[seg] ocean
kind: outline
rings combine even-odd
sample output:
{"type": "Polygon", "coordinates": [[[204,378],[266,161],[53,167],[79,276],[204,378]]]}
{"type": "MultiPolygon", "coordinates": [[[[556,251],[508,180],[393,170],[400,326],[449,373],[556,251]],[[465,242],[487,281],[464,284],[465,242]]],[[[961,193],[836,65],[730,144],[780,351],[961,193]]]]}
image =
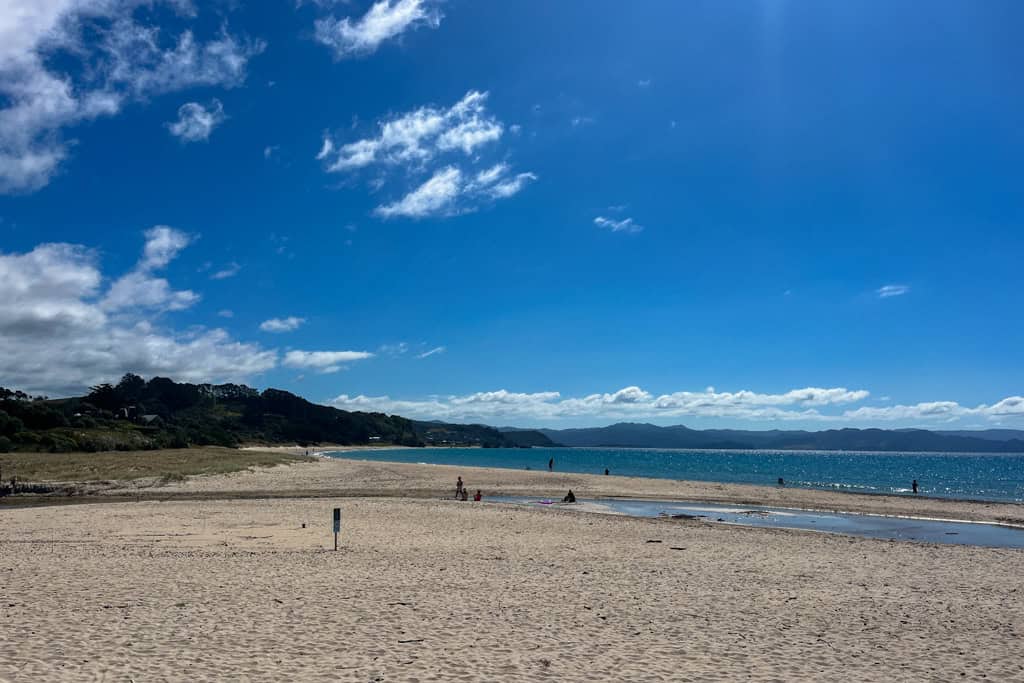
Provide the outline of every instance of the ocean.
{"type": "Polygon", "coordinates": [[[554,458],[555,471],[600,474],[607,468],[615,475],[775,486],[781,476],[787,486],[853,492],[910,495],[912,480],[918,480],[920,494],[935,497],[997,501],[1024,502],[1024,454],[967,454],[806,451],[730,451],[594,448],[473,449],[448,448],[410,448],[370,451],[327,453],[339,457],[369,460],[542,470],[547,470],[549,459],[554,458]]]}

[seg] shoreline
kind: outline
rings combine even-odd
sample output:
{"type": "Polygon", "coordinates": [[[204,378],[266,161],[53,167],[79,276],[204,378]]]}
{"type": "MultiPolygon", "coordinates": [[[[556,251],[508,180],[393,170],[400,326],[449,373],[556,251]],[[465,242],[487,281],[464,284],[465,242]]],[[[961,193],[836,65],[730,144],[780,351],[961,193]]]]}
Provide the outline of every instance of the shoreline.
{"type": "MultiPolygon", "coordinates": [[[[193,494],[254,497],[263,492],[276,498],[288,494],[312,497],[336,496],[345,498],[358,496],[439,499],[452,494],[456,477],[462,476],[470,490],[482,489],[485,501],[488,495],[561,497],[571,487],[579,498],[657,500],[776,507],[812,512],[840,512],[943,521],[967,521],[1024,527],[1024,504],[998,501],[961,500],[786,487],[771,487],[742,484],[526,470],[358,459],[354,457],[323,457],[314,462],[292,464],[285,467],[200,478],[172,484],[153,492],[172,498],[179,494],[193,494]]],[[[109,491],[113,494],[131,493],[130,489],[109,491]]]]}
{"type": "MultiPolygon", "coordinates": [[[[782,487],[749,483],[725,482],[714,480],[688,479],[678,479],[641,475],[630,475],[629,478],[697,484],[746,486],[769,490],[784,489],[807,491],[817,491],[844,495],[916,500],[943,501],[955,503],[1002,504],[1024,506],[1024,500],[972,498],[933,496],[921,494],[902,494],[871,491],[848,490],[837,487],[821,488],[793,485],[788,484],[782,487]]],[[[329,460],[357,460],[361,462],[378,462],[384,464],[414,464],[420,466],[453,467],[464,467],[468,469],[503,469],[515,471],[535,471],[539,472],[543,470],[523,470],[511,467],[494,467],[465,465],[453,465],[425,462],[412,463],[400,461],[366,460],[354,458],[335,458],[323,452],[309,455],[329,460]]],[[[562,473],[588,475],[589,473],[562,470],[562,473]]],[[[353,447],[347,452],[357,452],[364,449],[353,447]]],[[[646,500],[641,496],[629,496],[633,499],[646,500]]],[[[611,495],[604,498],[614,499],[619,496],[611,495]]],[[[686,502],[716,502],[714,501],[682,501],[686,502]]],[[[396,447],[393,449],[404,449],[407,447],[396,447]]],[[[610,477],[622,475],[606,475],[610,477]]],[[[751,505],[759,505],[751,501],[751,505]]]]}
{"type": "MultiPolygon", "coordinates": [[[[1024,505],[1024,498],[993,498],[931,495],[923,494],[901,495],[901,493],[910,494],[910,488],[895,491],[873,490],[860,490],[852,486],[846,487],[841,485],[825,487],[801,486],[790,481],[784,488],[866,496],[904,497],[910,499],[926,499],[946,501],[957,503],[976,503],[1024,505]]],[[[828,451],[775,451],[724,449],[678,449],[656,448],[584,447],[561,447],[557,448],[540,447],[532,449],[507,449],[516,451],[525,450],[572,450],[595,451],[600,450],[623,451],[701,453],[713,452],[728,453],[753,453],[779,455],[792,454],[809,455],[813,454],[880,455],[921,455],[912,452],[828,451]]],[[[748,482],[732,482],[709,479],[679,479],[646,474],[622,476],[653,481],[681,481],[697,483],[749,486],[771,489],[776,488],[775,484],[748,482]]],[[[542,467],[536,469],[497,465],[465,465],[418,461],[373,459],[366,462],[381,462],[456,467],[474,467],[543,472],[542,467]]],[[[342,453],[384,450],[418,451],[423,449],[407,447],[363,447],[357,446],[340,449],[325,448],[314,455],[327,459],[337,459],[328,454],[336,452],[342,453]]],[[[1020,457],[1024,454],[992,453],[939,453],[943,456],[1004,457],[1020,457]]],[[[481,450],[477,448],[453,447],[430,447],[429,450],[445,451],[452,450],[481,450]]],[[[593,471],[558,470],[562,473],[585,475],[593,471]]]]}
{"type": "MultiPolygon", "coordinates": [[[[580,473],[403,462],[359,458],[361,452],[393,450],[397,447],[359,447],[330,448],[349,457],[328,456],[321,452],[315,460],[268,467],[253,467],[232,473],[191,476],[181,481],[156,483],[152,478],[77,484],[75,494],[21,494],[0,499],[0,510],[22,507],[59,506],[84,503],[252,499],[356,497],[438,500],[450,495],[457,475],[465,477],[467,488],[484,490],[484,496],[562,497],[571,487],[577,496],[596,499],[705,503],[782,508],[796,511],[826,513],[836,512],[933,521],[987,523],[1010,527],[1024,527],[1024,503],[900,495],[872,492],[771,486],[580,473]]],[[[308,449],[296,446],[261,447],[252,445],[244,450],[301,455],[308,449]]]]}

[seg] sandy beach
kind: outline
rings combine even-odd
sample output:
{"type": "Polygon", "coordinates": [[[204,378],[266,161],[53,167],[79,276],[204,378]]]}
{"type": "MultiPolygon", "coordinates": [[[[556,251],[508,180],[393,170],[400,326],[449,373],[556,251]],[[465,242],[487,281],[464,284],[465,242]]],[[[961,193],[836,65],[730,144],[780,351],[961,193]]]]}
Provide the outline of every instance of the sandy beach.
{"type": "Polygon", "coordinates": [[[0,510],[0,680],[299,680],[420,681],[568,680],[621,681],[848,680],[855,681],[1024,680],[1024,580],[1022,551],[880,541],[817,533],[716,526],[697,521],[657,520],[441,500],[460,473],[470,488],[495,493],[557,494],[571,485],[578,494],[665,497],[796,505],[967,519],[1021,518],[1021,507],[566,474],[345,461],[306,463],[193,479],[164,488],[167,500],[0,510]],[[343,508],[341,550],[332,552],[331,508],[343,508]],[[305,489],[320,497],[290,498],[305,489]]]}

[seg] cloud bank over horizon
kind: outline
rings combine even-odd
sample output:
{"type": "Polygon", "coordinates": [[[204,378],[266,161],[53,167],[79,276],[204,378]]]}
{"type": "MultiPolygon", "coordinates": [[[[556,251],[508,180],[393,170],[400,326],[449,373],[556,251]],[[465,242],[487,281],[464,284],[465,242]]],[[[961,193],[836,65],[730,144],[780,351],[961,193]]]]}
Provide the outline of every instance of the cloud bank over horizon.
{"type": "Polygon", "coordinates": [[[764,394],[751,391],[721,392],[709,387],[701,392],[684,391],[655,395],[637,386],[630,386],[611,393],[599,393],[578,397],[565,397],[558,391],[520,393],[503,390],[480,392],[464,395],[434,396],[418,400],[393,399],[387,396],[340,395],[329,401],[328,405],[348,410],[377,411],[422,419],[437,419],[455,421],[481,421],[502,426],[516,420],[552,423],[567,419],[585,418],[616,420],[680,418],[725,418],[754,422],[782,422],[805,421],[830,426],[867,426],[897,422],[932,424],[952,423],[963,419],[976,418],[989,421],[991,426],[1015,420],[1024,428],[1024,396],[1010,396],[991,404],[968,407],[953,401],[925,402],[909,405],[869,406],[835,409],[869,399],[870,391],[859,389],[806,387],[779,394],[764,394]]]}

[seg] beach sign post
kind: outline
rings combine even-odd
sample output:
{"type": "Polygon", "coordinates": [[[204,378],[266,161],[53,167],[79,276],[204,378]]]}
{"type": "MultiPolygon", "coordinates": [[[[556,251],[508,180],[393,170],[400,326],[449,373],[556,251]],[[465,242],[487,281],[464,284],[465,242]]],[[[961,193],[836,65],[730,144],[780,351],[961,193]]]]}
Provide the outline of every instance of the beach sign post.
{"type": "Polygon", "coordinates": [[[334,544],[334,550],[338,551],[338,538],[341,528],[341,508],[333,508],[333,522],[334,544]]]}

